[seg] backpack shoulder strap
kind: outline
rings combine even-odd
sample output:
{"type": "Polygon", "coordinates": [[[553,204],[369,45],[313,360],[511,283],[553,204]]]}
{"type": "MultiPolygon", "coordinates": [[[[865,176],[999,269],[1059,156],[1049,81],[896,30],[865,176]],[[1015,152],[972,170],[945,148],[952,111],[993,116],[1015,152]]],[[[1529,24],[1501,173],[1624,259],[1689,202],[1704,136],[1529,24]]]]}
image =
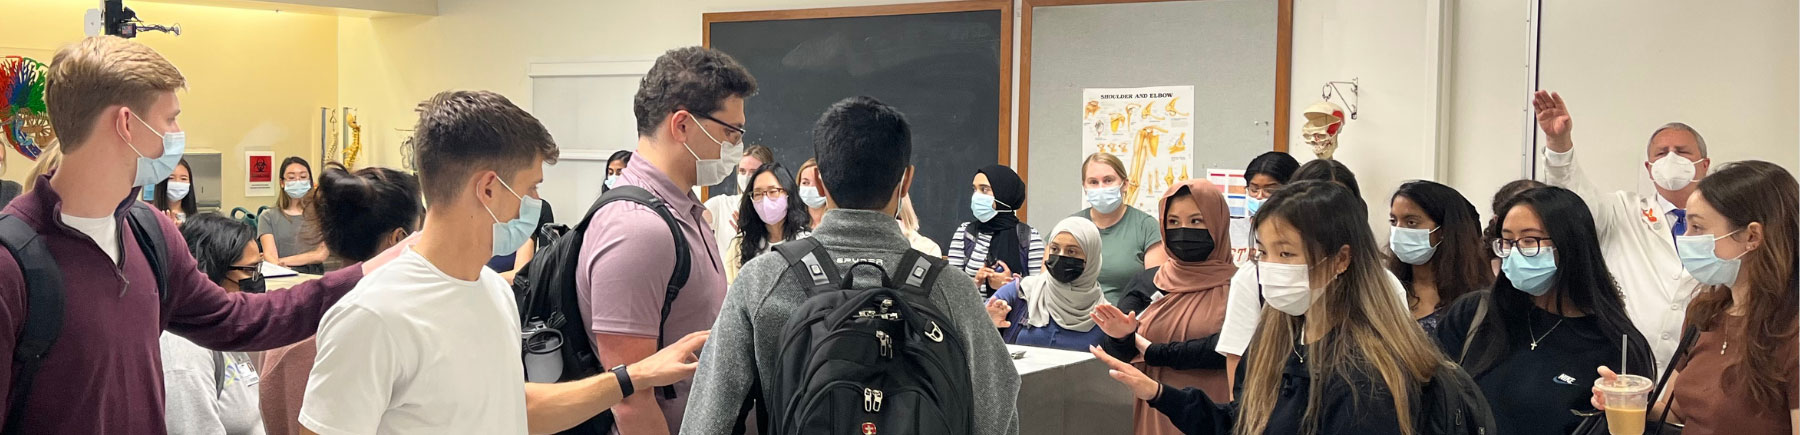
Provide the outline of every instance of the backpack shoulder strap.
{"type": "Polygon", "coordinates": [[[1469,348],[1473,341],[1473,339],[1479,331],[1489,309],[1489,299],[1490,295],[1483,295],[1479,298],[1477,310],[1468,330],[1464,340],[1461,352],[1457,361],[1459,365],[1465,363],[1469,348]]]}
{"type": "Polygon", "coordinates": [[[168,262],[167,243],[155,211],[145,204],[137,202],[128,207],[127,221],[140,248],[144,251],[146,258],[156,277],[156,287],[161,302],[167,303],[167,288],[168,262]]]}
{"type": "Polygon", "coordinates": [[[226,360],[223,351],[211,351],[214,368],[215,380],[215,398],[222,397],[224,388],[226,383],[226,360]]]}
{"type": "MultiPolygon", "coordinates": [[[[593,216],[604,206],[613,202],[624,201],[638,203],[655,212],[668,227],[674,242],[675,262],[670,279],[665,289],[665,296],[660,312],[657,345],[658,350],[667,344],[662,332],[671,313],[673,304],[690,277],[691,255],[686,238],[666,202],[656,197],[648,191],[638,186],[619,186],[609,190],[594,204],[578,226],[576,231],[585,231],[591,222],[593,216]]],[[[674,389],[670,387],[658,387],[657,391],[662,398],[667,400],[676,398],[674,389]]]]}
{"type": "Polygon", "coordinates": [[[1016,238],[1020,242],[1021,254],[1029,258],[1031,245],[1031,237],[1034,229],[1023,221],[1015,225],[1016,238]]]}
{"type": "Polygon", "coordinates": [[[947,264],[945,260],[914,250],[909,250],[903,256],[899,264],[893,271],[893,282],[899,283],[905,288],[914,290],[928,296],[933,292],[937,279],[947,264]]]}
{"type": "Polygon", "coordinates": [[[831,257],[820,242],[811,238],[804,238],[778,244],[773,247],[789,265],[789,271],[802,283],[806,283],[810,289],[831,285],[838,272],[831,257]]]}
{"type": "Polygon", "coordinates": [[[26,291],[26,319],[18,335],[12,358],[15,366],[8,401],[7,421],[0,433],[19,434],[28,397],[38,369],[59,336],[63,324],[64,302],[62,275],[45,242],[35,230],[19,218],[6,214],[0,214],[0,243],[9,251],[20,268],[26,291]]]}

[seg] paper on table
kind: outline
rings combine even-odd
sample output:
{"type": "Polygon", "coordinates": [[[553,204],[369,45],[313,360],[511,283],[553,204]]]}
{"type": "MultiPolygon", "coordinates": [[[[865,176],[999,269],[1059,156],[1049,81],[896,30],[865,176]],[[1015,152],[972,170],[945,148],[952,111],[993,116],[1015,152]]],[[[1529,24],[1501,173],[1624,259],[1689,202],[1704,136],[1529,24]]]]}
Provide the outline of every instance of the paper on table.
{"type": "Polygon", "coordinates": [[[299,273],[291,269],[273,263],[265,262],[261,262],[260,271],[265,278],[274,278],[294,276],[300,275],[299,273]]]}

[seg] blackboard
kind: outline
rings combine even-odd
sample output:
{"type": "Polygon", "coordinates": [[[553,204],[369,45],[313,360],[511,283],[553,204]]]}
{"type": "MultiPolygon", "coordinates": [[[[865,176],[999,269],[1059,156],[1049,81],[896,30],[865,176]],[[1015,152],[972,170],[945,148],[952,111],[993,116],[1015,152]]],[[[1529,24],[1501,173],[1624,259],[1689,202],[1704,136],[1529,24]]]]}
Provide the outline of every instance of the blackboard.
{"type": "MultiPolygon", "coordinates": [[[[1011,32],[1009,2],[966,2],[949,8],[966,10],[929,11],[917,5],[715,14],[705,16],[708,46],[734,56],[757,80],[760,94],[746,101],[746,144],[761,144],[775,150],[777,161],[792,171],[814,155],[811,129],[825,109],[843,98],[861,95],[873,97],[904,112],[913,130],[912,164],[916,167],[911,196],[921,221],[921,232],[947,249],[956,226],[973,218],[967,201],[976,168],[1009,160],[1011,32]],[[973,5],[987,9],[968,10],[973,5]]],[[[735,181],[729,180],[712,193],[736,192],[735,181]]]]}

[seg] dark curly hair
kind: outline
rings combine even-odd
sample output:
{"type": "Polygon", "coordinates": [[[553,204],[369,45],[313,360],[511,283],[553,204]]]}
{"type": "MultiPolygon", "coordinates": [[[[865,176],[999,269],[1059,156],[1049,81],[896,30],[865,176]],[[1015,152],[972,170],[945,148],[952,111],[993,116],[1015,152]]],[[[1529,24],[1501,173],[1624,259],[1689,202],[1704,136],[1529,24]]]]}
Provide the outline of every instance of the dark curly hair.
{"type": "Polygon", "coordinates": [[[384,247],[385,236],[399,229],[409,233],[417,229],[425,208],[420,201],[421,189],[418,179],[412,175],[386,168],[370,167],[350,172],[337,163],[330,163],[321,175],[319,185],[312,199],[314,226],[318,228],[323,242],[332,254],[350,262],[364,261],[377,255],[384,247]]]}
{"type": "Polygon", "coordinates": [[[722,103],[731,97],[746,98],[753,96],[757,91],[756,81],[742,65],[725,53],[707,48],[694,46],[669,50],[657,59],[651,69],[641,81],[632,103],[639,136],[652,136],[658,126],[674,112],[684,110],[701,115],[711,115],[719,110],[722,103]]]}

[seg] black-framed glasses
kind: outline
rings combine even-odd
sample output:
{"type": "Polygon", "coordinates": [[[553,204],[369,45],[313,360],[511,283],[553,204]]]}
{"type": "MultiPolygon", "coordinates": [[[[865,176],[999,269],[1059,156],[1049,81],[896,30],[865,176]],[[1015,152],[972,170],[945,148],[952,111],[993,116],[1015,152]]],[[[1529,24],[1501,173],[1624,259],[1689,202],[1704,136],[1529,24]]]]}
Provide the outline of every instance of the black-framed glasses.
{"type": "Polygon", "coordinates": [[[1515,247],[1518,252],[1527,257],[1533,257],[1537,255],[1541,252],[1543,247],[1549,245],[1543,242],[1552,240],[1551,238],[1543,237],[1526,237],[1515,239],[1507,239],[1501,238],[1492,240],[1491,245],[1496,256],[1504,258],[1509,256],[1515,247]]]}
{"type": "Polygon", "coordinates": [[[258,266],[234,266],[227,266],[227,271],[236,271],[248,273],[252,277],[261,277],[261,268],[258,266]]]}
{"type": "Polygon", "coordinates": [[[752,200],[760,201],[767,197],[773,196],[778,197],[784,197],[788,194],[785,189],[777,187],[769,187],[771,188],[756,189],[751,191],[752,200]]]}
{"type": "Polygon", "coordinates": [[[743,128],[732,125],[709,115],[691,112],[688,113],[698,118],[714,122],[726,128],[730,132],[742,136],[747,134],[747,130],[743,128]]]}

